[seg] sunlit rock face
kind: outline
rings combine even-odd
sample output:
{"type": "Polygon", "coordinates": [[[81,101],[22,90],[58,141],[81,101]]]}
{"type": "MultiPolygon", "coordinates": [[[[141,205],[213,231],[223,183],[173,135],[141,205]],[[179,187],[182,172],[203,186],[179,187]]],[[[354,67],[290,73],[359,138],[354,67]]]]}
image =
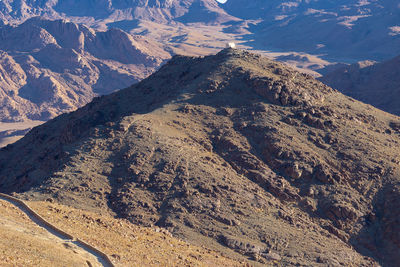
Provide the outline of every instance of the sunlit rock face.
{"type": "Polygon", "coordinates": [[[95,96],[105,94],[128,86],[144,78],[156,69],[170,55],[166,52],[155,42],[150,41],[145,38],[128,34],[118,29],[113,29],[103,32],[99,32],[85,26],[62,20],[51,21],[38,18],[33,18],[17,26],[3,25],[0,30],[0,121],[47,120],[61,113],[71,111],[87,103],[95,96]]]}

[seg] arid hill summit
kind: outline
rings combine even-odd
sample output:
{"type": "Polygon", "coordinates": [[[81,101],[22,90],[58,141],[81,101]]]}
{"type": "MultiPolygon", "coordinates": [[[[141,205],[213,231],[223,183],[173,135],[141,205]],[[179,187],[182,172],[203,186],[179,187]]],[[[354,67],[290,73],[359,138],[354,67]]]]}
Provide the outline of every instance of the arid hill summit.
{"type": "Polygon", "coordinates": [[[279,263],[283,266],[400,266],[400,201],[400,161],[398,150],[400,139],[400,118],[347,97],[307,75],[292,70],[281,64],[241,50],[225,49],[216,55],[199,58],[176,56],[150,77],[130,87],[107,96],[96,98],[89,104],[71,113],[62,115],[34,129],[19,141],[0,150],[0,191],[35,200],[48,199],[77,208],[95,211],[103,210],[141,225],[156,225],[167,228],[175,235],[190,242],[221,251],[230,257],[253,260],[255,265],[279,263]]]}

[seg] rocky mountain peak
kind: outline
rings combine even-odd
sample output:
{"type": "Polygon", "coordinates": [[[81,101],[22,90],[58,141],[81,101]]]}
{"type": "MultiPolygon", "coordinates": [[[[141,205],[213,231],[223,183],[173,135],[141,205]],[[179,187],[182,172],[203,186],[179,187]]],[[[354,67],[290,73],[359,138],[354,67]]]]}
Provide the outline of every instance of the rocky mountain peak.
{"type": "MultiPolygon", "coordinates": [[[[196,57],[175,56],[153,76],[157,81],[162,80],[164,85],[172,83],[191,84],[191,87],[184,87],[186,93],[199,93],[208,94],[221,92],[222,93],[242,93],[251,95],[255,93],[264,98],[270,103],[285,106],[310,106],[317,103],[322,103],[326,95],[333,92],[332,89],[316,81],[309,76],[293,70],[282,64],[243,50],[227,48],[215,55],[198,58],[196,57]],[[170,77],[177,77],[171,80],[170,77]]],[[[217,100],[223,100],[222,96],[217,100]]]]}
{"type": "Polygon", "coordinates": [[[176,56],[152,75],[140,82],[110,95],[96,98],[90,103],[74,112],[62,115],[34,129],[19,141],[0,150],[0,191],[31,199],[47,199],[85,209],[105,211],[139,224],[165,227],[176,236],[241,259],[251,259],[254,264],[268,264],[278,260],[284,266],[306,265],[310,266],[345,265],[369,266],[376,265],[395,266],[399,264],[399,221],[400,173],[398,147],[400,140],[400,119],[343,95],[309,76],[296,72],[281,64],[245,51],[226,49],[216,55],[203,57],[176,56]]]}

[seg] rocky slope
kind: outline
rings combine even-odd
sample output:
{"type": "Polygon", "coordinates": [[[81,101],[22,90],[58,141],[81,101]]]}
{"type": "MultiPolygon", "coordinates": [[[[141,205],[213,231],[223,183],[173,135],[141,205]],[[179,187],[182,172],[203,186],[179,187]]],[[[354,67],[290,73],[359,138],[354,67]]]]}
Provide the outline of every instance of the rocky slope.
{"type": "Polygon", "coordinates": [[[33,18],[17,26],[4,25],[0,27],[0,121],[46,120],[61,113],[73,110],[89,102],[94,96],[109,93],[115,90],[123,88],[145,77],[161,64],[169,55],[157,44],[138,36],[132,36],[120,30],[112,29],[105,32],[97,32],[87,27],[62,20],[52,21],[37,18],[33,18]]]}
{"type": "Polygon", "coordinates": [[[264,264],[276,262],[284,266],[371,266],[375,265],[396,266],[400,264],[399,252],[400,247],[399,224],[400,173],[398,147],[400,140],[400,118],[381,111],[345,96],[307,75],[291,70],[281,64],[244,51],[227,49],[215,55],[201,58],[176,56],[153,75],[139,83],[110,95],[96,98],[89,104],[72,113],[62,115],[34,129],[19,141],[0,150],[0,190],[31,199],[52,199],[57,202],[88,210],[107,212],[142,225],[157,225],[166,228],[175,235],[196,244],[219,250],[231,256],[264,264]]]}
{"type": "Polygon", "coordinates": [[[369,61],[361,62],[341,68],[327,74],[320,78],[321,81],[339,90],[345,94],[393,114],[400,115],[400,57],[395,58],[381,63],[378,63],[369,61]]]}
{"type": "MultiPolygon", "coordinates": [[[[116,266],[129,266],[133,263],[142,266],[165,266],[169,265],[180,266],[201,266],[205,263],[214,266],[244,266],[244,264],[230,260],[215,252],[204,248],[193,246],[173,237],[166,231],[157,227],[151,228],[136,226],[123,219],[118,219],[99,213],[88,212],[49,202],[30,202],[26,204],[48,222],[71,235],[101,250],[108,255],[116,266]]],[[[97,267],[102,266],[95,257],[67,239],[60,239],[39,226],[21,210],[7,201],[0,199],[0,266],[41,266],[45,267],[60,266],[90,266],[97,267]]]]}
{"type": "Polygon", "coordinates": [[[88,261],[94,266],[101,266],[95,257],[74,244],[57,237],[48,232],[43,228],[34,223],[27,215],[15,206],[0,198],[0,212],[1,216],[0,221],[0,264],[3,266],[41,266],[48,267],[52,266],[56,263],[63,266],[86,266],[88,261]]]}
{"type": "Polygon", "coordinates": [[[294,1],[282,1],[278,0],[266,1],[229,0],[223,7],[230,14],[243,19],[260,19],[259,23],[255,25],[245,25],[251,32],[248,38],[252,46],[261,49],[269,48],[286,51],[291,50],[317,54],[327,54],[328,58],[345,59],[350,61],[370,59],[377,60],[387,59],[400,54],[400,26],[398,22],[400,10],[398,1],[392,0],[350,0],[330,1],[322,0],[306,1],[302,0],[294,1]]]}
{"type": "Polygon", "coordinates": [[[114,218],[102,213],[86,211],[54,203],[37,201],[39,202],[30,202],[27,204],[44,218],[52,224],[81,239],[88,243],[97,247],[109,256],[116,266],[131,266],[133,262],[138,266],[217,266],[236,266],[234,267],[246,266],[244,262],[240,262],[229,259],[216,252],[204,247],[197,247],[175,238],[167,230],[157,227],[144,227],[135,225],[122,218],[114,218]]]}

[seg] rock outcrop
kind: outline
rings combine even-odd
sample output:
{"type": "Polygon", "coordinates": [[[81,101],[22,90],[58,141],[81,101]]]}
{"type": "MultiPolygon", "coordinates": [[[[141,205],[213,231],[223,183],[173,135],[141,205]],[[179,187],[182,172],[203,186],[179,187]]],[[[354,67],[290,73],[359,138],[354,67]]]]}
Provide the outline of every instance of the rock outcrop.
{"type": "Polygon", "coordinates": [[[47,120],[61,113],[71,111],[89,102],[95,96],[105,94],[127,86],[145,77],[157,68],[170,55],[157,44],[139,36],[133,36],[117,29],[113,29],[105,32],[98,32],[85,26],[80,25],[62,20],[54,21],[45,20],[40,18],[33,18],[18,26],[3,25],[0,29],[0,121],[20,121],[28,119],[37,120],[47,120]]]}
{"type": "Polygon", "coordinates": [[[47,199],[84,209],[108,212],[142,225],[155,225],[166,228],[177,237],[221,251],[232,257],[245,258],[264,265],[278,262],[283,266],[396,266],[400,265],[398,226],[400,160],[398,156],[399,132],[396,127],[400,122],[399,118],[347,97],[307,75],[296,72],[281,64],[241,50],[225,49],[216,55],[198,58],[175,56],[157,72],[139,83],[110,95],[96,98],[90,103],[74,112],[62,115],[32,130],[21,140],[0,150],[0,191],[31,199],[47,199]]]}

